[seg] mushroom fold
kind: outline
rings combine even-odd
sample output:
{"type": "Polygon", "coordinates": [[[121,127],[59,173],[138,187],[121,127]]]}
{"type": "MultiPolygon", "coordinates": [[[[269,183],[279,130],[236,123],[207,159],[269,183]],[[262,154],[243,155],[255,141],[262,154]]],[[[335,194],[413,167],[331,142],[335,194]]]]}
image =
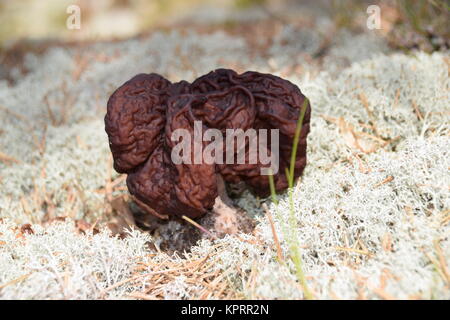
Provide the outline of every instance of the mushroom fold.
{"type": "Polygon", "coordinates": [[[296,154],[294,176],[300,176],[306,164],[306,147],[311,111],[309,102],[297,86],[288,81],[273,75],[249,71],[242,74],[226,69],[218,69],[198,78],[192,83],[182,81],[174,84],[157,74],[139,74],[119,87],[109,98],[105,120],[105,129],[107,133],[116,171],[128,174],[127,185],[130,192],[140,202],[159,216],[187,216],[191,218],[200,217],[211,209],[218,194],[217,179],[219,174],[228,184],[243,183],[256,195],[263,197],[270,195],[269,179],[262,169],[271,165],[262,161],[258,155],[273,155],[275,141],[269,133],[277,128],[277,171],[274,175],[275,189],[280,192],[288,187],[286,172],[290,161],[296,127],[302,108],[306,108],[296,154]],[[227,148],[217,149],[221,154],[214,153],[215,158],[223,161],[204,161],[202,150],[206,150],[214,139],[201,139],[199,144],[194,138],[182,141],[189,151],[183,150],[183,158],[196,159],[200,156],[200,161],[174,162],[172,156],[179,142],[174,139],[179,128],[194,137],[200,128],[201,133],[211,129],[223,135],[222,147],[228,140],[229,129],[242,132],[253,132],[255,136],[246,135],[241,146],[230,153],[227,148]],[[267,142],[257,144],[256,156],[251,154],[252,139],[267,142]],[[236,161],[239,152],[245,161],[236,161]],[[253,156],[256,161],[249,161],[253,156]]]}

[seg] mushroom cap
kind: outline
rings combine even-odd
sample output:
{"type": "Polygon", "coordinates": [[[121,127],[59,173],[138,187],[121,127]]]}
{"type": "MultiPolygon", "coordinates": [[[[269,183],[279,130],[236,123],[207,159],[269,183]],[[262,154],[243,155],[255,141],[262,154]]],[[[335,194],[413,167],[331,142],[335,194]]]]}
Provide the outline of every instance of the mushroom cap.
{"type": "MultiPolygon", "coordinates": [[[[302,106],[307,108],[305,114],[297,151],[294,174],[296,178],[301,174],[306,164],[306,139],[309,132],[310,110],[309,102],[297,86],[286,80],[275,76],[251,71],[240,74],[228,69],[218,69],[198,78],[191,84],[185,81],[173,84],[157,74],[139,74],[119,87],[110,97],[105,118],[105,126],[114,160],[114,168],[119,172],[128,174],[127,185],[131,194],[160,215],[185,215],[191,218],[199,217],[211,209],[218,194],[216,181],[218,173],[229,183],[245,183],[251,191],[260,196],[267,196],[270,192],[268,176],[261,174],[261,169],[270,165],[263,164],[258,157],[256,163],[249,163],[250,156],[248,145],[251,140],[245,140],[245,163],[209,163],[205,161],[198,163],[172,163],[171,154],[177,143],[171,140],[177,129],[183,129],[194,137],[195,122],[200,120],[203,133],[207,129],[217,129],[225,136],[229,129],[254,130],[256,137],[261,138],[261,129],[279,129],[279,171],[274,176],[276,190],[281,191],[288,187],[285,169],[289,166],[296,126],[302,106]]],[[[192,138],[189,143],[192,160],[198,151],[192,138]]],[[[257,150],[271,156],[272,142],[269,135],[266,150],[257,150]]],[[[202,141],[202,151],[208,146],[209,141],[202,141]]],[[[227,155],[224,149],[223,160],[227,155]]]]}
{"type": "Polygon", "coordinates": [[[168,96],[167,92],[171,85],[169,81],[156,74],[138,74],[118,88],[111,96],[108,101],[107,108],[107,113],[105,117],[105,129],[108,134],[110,147],[114,160],[114,167],[117,172],[122,173],[129,173],[148,159],[150,154],[152,154],[158,145],[165,122],[166,103],[168,96]]]}

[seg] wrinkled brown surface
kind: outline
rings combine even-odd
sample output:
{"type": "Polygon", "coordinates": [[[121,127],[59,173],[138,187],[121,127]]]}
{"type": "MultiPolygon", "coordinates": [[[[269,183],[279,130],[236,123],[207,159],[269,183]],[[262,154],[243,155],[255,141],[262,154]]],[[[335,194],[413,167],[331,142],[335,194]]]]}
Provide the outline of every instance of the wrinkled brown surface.
{"type": "MultiPolygon", "coordinates": [[[[204,131],[209,128],[219,129],[225,135],[225,129],[279,129],[280,137],[280,161],[278,174],[274,175],[277,192],[286,189],[288,185],[285,174],[285,169],[289,164],[297,120],[302,106],[307,106],[299,142],[295,166],[295,178],[300,175],[306,164],[306,138],[309,131],[310,109],[309,103],[304,104],[305,98],[297,86],[276,76],[254,72],[247,72],[240,75],[231,70],[219,69],[197,79],[191,84],[185,81],[173,84],[157,74],[139,74],[118,88],[109,99],[105,121],[105,126],[114,160],[114,167],[119,173],[128,173],[127,184],[131,194],[161,215],[185,215],[192,218],[199,217],[213,207],[217,192],[216,175],[220,174],[224,180],[230,183],[244,182],[256,195],[265,196],[269,194],[269,177],[260,175],[261,163],[251,164],[173,164],[171,160],[171,150],[177,144],[171,141],[171,135],[177,129],[185,129],[194,134],[194,121],[202,121],[204,131]]],[[[270,155],[270,140],[267,151],[270,155]]],[[[210,143],[204,142],[203,149],[210,143]]],[[[195,151],[192,146],[192,160],[195,151]]]]}

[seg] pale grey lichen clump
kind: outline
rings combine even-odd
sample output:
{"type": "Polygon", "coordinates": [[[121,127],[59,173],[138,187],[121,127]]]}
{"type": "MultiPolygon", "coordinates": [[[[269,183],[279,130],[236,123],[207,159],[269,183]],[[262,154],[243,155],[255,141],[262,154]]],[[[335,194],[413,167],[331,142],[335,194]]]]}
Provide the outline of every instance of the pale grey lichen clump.
{"type": "MultiPolygon", "coordinates": [[[[319,296],[328,297],[331,292],[342,298],[355,298],[358,291],[358,277],[368,278],[365,286],[379,286],[384,270],[388,270],[391,275],[387,292],[398,298],[406,298],[414,294],[429,299],[440,293],[448,297],[444,281],[440,278],[431,262],[424,253],[435,253],[434,241],[439,241],[446,260],[450,259],[449,225],[441,225],[443,217],[442,213],[450,207],[450,200],[448,188],[450,184],[449,167],[450,140],[447,136],[427,139],[408,140],[405,147],[397,153],[381,153],[370,156],[366,164],[371,172],[362,172],[356,160],[353,164],[338,165],[325,172],[311,169],[304,175],[303,180],[295,194],[296,218],[298,222],[298,232],[299,242],[308,246],[304,251],[304,258],[306,273],[313,277],[312,285],[318,292],[319,296]],[[383,247],[383,241],[390,241],[393,249],[389,250],[383,247]],[[389,176],[394,177],[390,183],[380,184],[389,176]],[[356,251],[344,251],[344,248],[352,248],[356,251]]],[[[286,220],[289,206],[286,200],[282,200],[279,205],[280,221],[286,220]]],[[[260,229],[265,239],[271,238],[270,225],[262,223],[260,229]]],[[[366,293],[371,297],[377,297],[373,294],[366,293]]]]}
{"type": "Polygon", "coordinates": [[[105,231],[95,235],[90,234],[82,235],[75,232],[74,226],[72,222],[56,223],[47,228],[43,228],[37,225],[33,226],[34,235],[24,235],[23,239],[17,239],[17,233],[12,230],[13,224],[9,222],[0,223],[0,232],[3,243],[0,252],[0,283],[3,285],[19,279],[18,283],[11,285],[0,286],[0,296],[5,299],[88,299],[123,298],[130,289],[130,285],[113,286],[119,282],[128,278],[136,268],[137,264],[146,254],[145,243],[150,240],[149,236],[137,231],[132,231],[126,239],[122,240],[113,237],[105,231]]]}
{"type": "Polygon", "coordinates": [[[412,56],[407,56],[402,54],[382,55],[354,64],[350,67],[343,70],[335,77],[326,72],[316,79],[302,85],[304,92],[315,104],[312,115],[314,119],[311,124],[311,136],[309,166],[325,166],[351,155],[340,137],[338,126],[327,124],[342,117],[345,121],[361,131],[376,133],[384,141],[395,140],[384,149],[391,150],[406,138],[426,137],[431,135],[446,136],[450,130],[450,106],[448,102],[450,98],[450,79],[448,73],[448,66],[445,55],[438,53],[431,55],[419,53],[412,56]],[[365,96],[368,105],[361,99],[360,94],[365,96]],[[376,129],[366,130],[374,124],[376,129]]]}
{"type": "MultiPolygon", "coordinates": [[[[302,298],[303,294],[288,259],[289,251],[283,238],[282,225],[289,215],[286,196],[281,196],[278,210],[269,204],[287,264],[277,262],[271,226],[257,200],[246,193],[236,202],[259,222],[253,235],[226,236],[216,241],[202,240],[184,257],[168,257],[149,248],[148,242],[159,244],[138,230],[123,240],[113,237],[105,231],[95,235],[78,233],[71,220],[44,226],[39,225],[52,207],[51,215],[94,221],[104,214],[105,197],[101,191],[107,179],[118,177],[115,172],[108,178],[111,166],[109,149],[102,119],[107,98],[117,86],[138,72],[158,72],[171,80],[190,79],[218,67],[243,68],[275,73],[274,60],[280,69],[302,60],[290,60],[303,46],[298,42],[292,50],[285,48],[292,42],[305,40],[310,50],[318,43],[318,35],[304,31],[296,38],[292,30],[286,29],[265,55],[250,56],[249,46],[244,39],[222,33],[200,35],[193,32],[155,33],[149,37],[113,43],[97,43],[79,50],[55,47],[41,57],[29,55],[26,60],[26,74],[16,73],[14,84],[0,81],[0,151],[18,161],[0,163],[0,298],[125,298],[149,284],[142,280],[122,282],[132,275],[153,271],[150,267],[136,272],[139,263],[162,264],[168,259],[180,264],[186,259],[208,257],[211,272],[220,271],[239,295],[246,298],[302,298]],[[18,238],[15,228],[24,223],[32,223],[33,233],[18,238]]],[[[313,109],[308,146],[309,163],[294,192],[297,226],[296,234],[302,247],[305,272],[315,298],[450,298],[445,271],[438,261],[450,261],[450,249],[448,213],[450,206],[450,122],[448,53],[390,54],[379,39],[361,36],[355,40],[358,45],[374,50],[355,50],[355,44],[344,35],[336,40],[320,68],[317,63],[315,74],[292,72],[287,77],[298,85],[311,100],[313,109]],[[369,146],[377,146],[366,155],[353,147],[355,137],[344,131],[351,126],[362,137],[372,136],[369,146]]],[[[160,290],[164,298],[186,299],[195,296],[205,288],[178,275],[160,290]]],[[[165,228],[175,230],[181,226],[174,221],[165,228]]]]}

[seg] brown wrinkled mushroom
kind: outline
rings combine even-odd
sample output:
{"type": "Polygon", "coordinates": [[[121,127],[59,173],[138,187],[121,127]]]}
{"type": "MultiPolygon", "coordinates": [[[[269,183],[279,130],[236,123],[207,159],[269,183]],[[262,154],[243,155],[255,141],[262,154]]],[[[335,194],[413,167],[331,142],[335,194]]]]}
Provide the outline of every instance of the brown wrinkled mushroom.
{"type": "MultiPolygon", "coordinates": [[[[223,181],[232,184],[244,183],[254,193],[260,196],[269,196],[269,177],[261,174],[261,168],[269,166],[261,162],[249,163],[249,148],[244,149],[246,162],[242,164],[212,163],[172,163],[171,153],[177,143],[172,140],[173,133],[178,129],[183,129],[194,135],[195,128],[194,121],[201,121],[203,133],[206,129],[217,129],[225,135],[228,129],[255,129],[260,139],[258,129],[279,129],[279,170],[274,176],[276,190],[281,191],[288,187],[285,171],[289,164],[297,122],[303,105],[306,109],[297,152],[294,174],[296,178],[301,174],[306,164],[306,139],[309,131],[310,111],[309,103],[298,87],[288,81],[272,75],[255,72],[246,72],[240,75],[232,70],[218,69],[198,78],[191,84],[185,81],[173,84],[157,74],[140,74],[125,83],[114,92],[108,102],[105,126],[114,160],[114,167],[118,172],[128,174],[127,186],[139,206],[145,210],[161,218],[172,216],[200,217],[213,207],[222,187],[223,181]]],[[[191,157],[195,158],[195,142],[191,142],[191,157]]],[[[271,140],[269,136],[266,154],[271,155],[271,140]]],[[[202,141],[202,150],[211,142],[202,141]]],[[[226,194],[221,194],[227,204],[226,194]]],[[[244,146],[249,146],[247,139],[244,146]]]]}

